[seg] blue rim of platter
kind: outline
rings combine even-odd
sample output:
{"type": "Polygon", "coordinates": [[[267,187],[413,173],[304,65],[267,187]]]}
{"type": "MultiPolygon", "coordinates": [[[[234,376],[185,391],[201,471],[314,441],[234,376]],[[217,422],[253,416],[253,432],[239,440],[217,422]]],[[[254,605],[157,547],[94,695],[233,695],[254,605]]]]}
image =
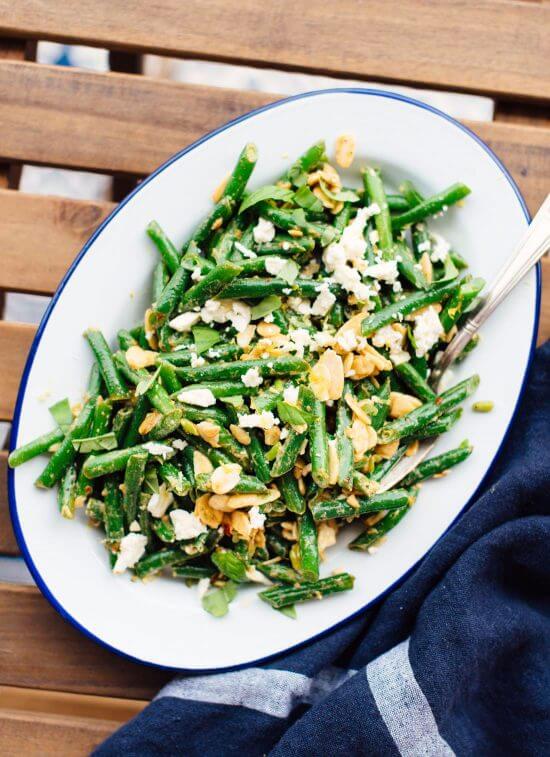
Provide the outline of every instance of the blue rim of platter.
{"type": "MultiPolygon", "coordinates": [[[[487,144],[467,127],[441,110],[413,98],[393,92],[363,88],[347,87],[316,90],[285,98],[251,111],[228,122],[200,138],[171,157],[139,184],[108,216],[86,242],[61,281],[40,323],[30,349],[21,380],[13,418],[10,449],[15,449],[22,406],[24,401],[28,377],[45,328],[60,296],[75,270],[94,242],[112,220],[133,197],[175,161],[229,128],[259,114],[301,99],[336,94],[357,94],[396,100],[428,111],[449,122],[472,138],[487,154],[499,168],[513,190],[528,222],[530,217],[525,201],[517,185],[503,164],[487,144]]],[[[472,497],[466,503],[453,521],[432,547],[389,587],[375,598],[341,621],[301,642],[267,656],[232,666],[216,668],[187,669],[164,665],[132,656],[102,640],[82,625],[61,605],[43,579],[34,562],[26,544],[17,512],[14,483],[14,470],[8,469],[8,492],[11,517],[14,531],[25,562],[37,586],[56,611],[86,636],[103,647],[126,659],[155,668],[182,672],[192,675],[227,672],[265,663],[321,638],[353,620],[387,595],[407,577],[446,534],[473,502],[498,458],[524,393],[527,378],[535,352],[541,301],[541,263],[536,266],[536,291],[534,321],[529,356],[515,408],[497,451],[472,497]]]]}

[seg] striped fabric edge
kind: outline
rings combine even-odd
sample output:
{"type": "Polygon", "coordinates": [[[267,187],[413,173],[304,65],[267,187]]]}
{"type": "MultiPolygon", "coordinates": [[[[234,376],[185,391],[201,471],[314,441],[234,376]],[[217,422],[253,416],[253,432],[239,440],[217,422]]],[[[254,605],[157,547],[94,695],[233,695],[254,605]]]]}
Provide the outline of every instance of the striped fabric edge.
{"type": "Polygon", "coordinates": [[[357,670],[345,670],[334,667],[327,667],[313,677],[290,671],[276,669],[252,668],[226,673],[193,677],[177,677],[160,690],[155,699],[171,697],[192,701],[243,707],[261,712],[272,717],[285,718],[300,704],[312,705],[321,701],[355,674],[357,670]]]}
{"type": "Polygon", "coordinates": [[[370,688],[380,714],[398,750],[403,757],[454,757],[455,753],[440,734],[434,715],[427,700],[414,675],[409,656],[409,638],[380,656],[367,665],[366,674],[370,688]]]}

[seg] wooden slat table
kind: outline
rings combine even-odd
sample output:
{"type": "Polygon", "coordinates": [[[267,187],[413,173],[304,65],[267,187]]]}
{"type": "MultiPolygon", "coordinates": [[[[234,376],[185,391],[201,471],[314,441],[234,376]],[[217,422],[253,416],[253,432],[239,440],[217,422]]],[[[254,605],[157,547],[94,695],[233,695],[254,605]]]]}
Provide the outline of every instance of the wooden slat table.
{"type": "MultiPolygon", "coordinates": [[[[129,4],[121,0],[52,0],[0,0],[0,251],[0,290],[50,295],[85,240],[115,205],[17,192],[19,167],[24,163],[103,172],[117,177],[116,195],[201,134],[250,109],[277,99],[278,95],[177,83],[140,76],[140,55],[145,52],[247,64],[491,95],[496,98],[496,120],[491,123],[468,123],[506,163],[534,212],[547,192],[550,173],[550,68],[550,3],[545,0],[482,0],[458,4],[444,0],[341,0],[337,3],[319,0],[310,11],[289,0],[267,6],[254,0],[241,0],[238,9],[223,0],[158,0],[152,5],[141,0],[129,4]],[[99,73],[32,63],[34,41],[43,39],[105,47],[111,51],[111,68],[129,73],[99,73]]],[[[87,640],[56,614],[35,587],[0,584],[0,753],[8,755],[86,754],[121,723],[139,711],[170,675],[125,661],[87,640]]],[[[0,420],[11,420],[19,380],[35,326],[0,321],[0,354],[9,356],[0,369],[0,420]]],[[[9,523],[6,487],[6,452],[0,452],[0,555],[19,554],[9,523]]],[[[543,261],[543,303],[539,342],[550,337],[550,261],[543,261]]]]}

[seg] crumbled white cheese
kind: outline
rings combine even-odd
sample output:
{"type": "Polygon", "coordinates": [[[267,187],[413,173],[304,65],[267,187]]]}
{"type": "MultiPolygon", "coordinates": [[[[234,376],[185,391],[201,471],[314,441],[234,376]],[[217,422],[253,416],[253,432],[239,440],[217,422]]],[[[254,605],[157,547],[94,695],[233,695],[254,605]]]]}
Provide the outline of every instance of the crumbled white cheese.
{"type": "Polygon", "coordinates": [[[311,347],[311,334],[307,329],[303,328],[289,330],[288,336],[290,341],[289,348],[302,358],[305,348],[311,347]]]}
{"type": "Polygon", "coordinates": [[[137,520],[133,520],[129,527],[130,532],[140,532],[141,530],[140,524],[137,520]]]}
{"type": "Polygon", "coordinates": [[[265,430],[267,430],[280,423],[279,419],[270,411],[262,411],[264,412],[245,415],[238,415],[239,422],[239,426],[243,428],[259,428],[265,430]]]}
{"type": "Polygon", "coordinates": [[[316,349],[321,350],[333,346],[335,342],[335,337],[327,332],[316,332],[313,337],[316,347],[316,349]]]}
{"type": "Polygon", "coordinates": [[[416,345],[416,353],[417,357],[423,357],[437,342],[444,332],[444,330],[438,315],[434,307],[430,306],[414,318],[415,327],[414,325],[413,335],[416,345]]]}
{"type": "Polygon", "coordinates": [[[263,529],[266,518],[265,514],[261,513],[258,506],[252,506],[248,512],[248,515],[251,527],[257,529],[263,529]]]}
{"type": "Polygon", "coordinates": [[[369,240],[372,245],[376,245],[379,241],[379,232],[375,229],[372,230],[368,232],[369,240]]]}
{"type": "Polygon", "coordinates": [[[197,586],[197,593],[200,601],[208,590],[210,586],[210,578],[203,578],[198,581],[197,586]]]}
{"type": "Polygon", "coordinates": [[[287,262],[284,258],[278,257],[265,257],[265,268],[267,272],[274,276],[278,276],[278,275],[285,266],[287,262]]]}
{"type": "Polygon", "coordinates": [[[373,217],[375,215],[379,214],[381,211],[380,207],[377,202],[371,204],[365,208],[365,211],[367,218],[373,217]]]}
{"type": "Polygon", "coordinates": [[[157,442],[152,441],[145,443],[141,446],[145,449],[152,455],[162,457],[163,459],[167,459],[167,457],[173,455],[173,448],[169,445],[164,444],[157,442]]]}
{"type": "Polygon", "coordinates": [[[251,313],[251,309],[247,304],[238,300],[224,300],[220,301],[208,299],[200,311],[200,316],[203,322],[209,324],[213,322],[218,323],[226,323],[228,320],[238,332],[243,332],[250,323],[251,313]]]}
{"type": "Polygon", "coordinates": [[[450,243],[442,236],[436,233],[431,233],[432,245],[432,250],[430,254],[430,258],[432,262],[444,262],[451,248],[450,243]]]}
{"type": "Polygon", "coordinates": [[[137,561],[141,558],[144,553],[147,542],[147,537],[141,534],[131,533],[123,537],[120,541],[119,550],[115,564],[113,568],[113,573],[119,574],[123,573],[126,569],[134,566],[137,561]]]}
{"type": "Polygon", "coordinates": [[[186,441],[181,439],[174,439],[172,442],[172,447],[177,450],[181,451],[187,447],[188,446],[186,441]]]}
{"type": "Polygon", "coordinates": [[[147,505],[147,509],[155,518],[161,518],[166,512],[169,506],[173,503],[174,499],[173,494],[166,489],[166,484],[162,483],[158,492],[152,494],[147,505]]]}
{"type": "Polygon", "coordinates": [[[289,432],[289,430],[285,427],[281,430],[280,437],[279,436],[281,442],[282,441],[288,436],[289,432]]]}
{"type": "Polygon", "coordinates": [[[193,271],[191,275],[191,279],[194,281],[200,281],[203,277],[201,270],[199,266],[198,266],[193,269],[193,271]]]}
{"type": "Polygon", "coordinates": [[[206,526],[201,522],[197,516],[192,513],[182,509],[175,509],[170,512],[169,516],[175,531],[176,540],[185,540],[192,539],[207,531],[206,526]]]}
{"type": "Polygon", "coordinates": [[[196,389],[190,389],[184,390],[178,394],[178,400],[184,403],[200,407],[209,407],[216,404],[216,399],[211,390],[207,388],[200,388],[196,389]]]}
{"type": "Polygon", "coordinates": [[[299,391],[299,387],[291,385],[284,388],[283,395],[284,401],[290,404],[295,405],[297,404],[298,400],[299,391]]]}
{"type": "Polygon", "coordinates": [[[394,283],[398,276],[397,263],[394,259],[389,261],[382,261],[367,267],[365,271],[365,274],[370,277],[390,283],[394,283]]]}
{"type": "Polygon", "coordinates": [[[257,254],[238,241],[234,241],[234,246],[245,258],[254,259],[257,257],[257,254]]]}
{"type": "Polygon", "coordinates": [[[263,379],[260,374],[258,368],[249,368],[241,377],[242,383],[247,387],[255,387],[259,386],[263,383],[263,379]]]}
{"type": "Polygon", "coordinates": [[[372,344],[376,347],[385,347],[389,349],[389,356],[393,364],[396,365],[410,360],[410,354],[403,348],[405,335],[390,325],[387,325],[376,331],[372,338],[372,344]]]}
{"type": "Polygon", "coordinates": [[[418,251],[422,253],[425,252],[429,251],[431,248],[431,244],[430,240],[424,240],[418,244],[418,251]]]}
{"type": "Polygon", "coordinates": [[[340,240],[329,245],[323,253],[323,258],[327,271],[332,274],[331,279],[338,283],[347,291],[355,295],[357,299],[364,302],[372,295],[372,289],[363,283],[359,272],[364,271],[366,264],[364,256],[367,244],[363,234],[365,225],[368,217],[367,208],[359,209],[355,218],[345,229],[340,240]]]}
{"type": "Polygon", "coordinates": [[[345,329],[342,333],[338,335],[336,341],[340,348],[345,352],[350,352],[354,350],[357,346],[357,339],[355,333],[350,329],[345,329]]]}
{"type": "Polygon", "coordinates": [[[201,317],[199,313],[191,312],[185,312],[177,316],[170,321],[169,322],[169,326],[176,331],[182,333],[191,331],[189,330],[200,321],[201,317]]]}
{"type": "Polygon", "coordinates": [[[272,581],[258,570],[255,566],[250,566],[246,569],[245,574],[249,581],[262,584],[262,585],[271,586],[273,585],[272,581]]]}
{"type": "Polygon", "coordinates": [[[203,366],[206,362],[204,358],[195,354],[192,354],[191,359],[191,367],[196,368],[194,367],[199,367],[203,366]]]}
{"type": "Polygon", "coordinates": [[[294,297],[289,297],[288,302],[289,307],[295,312],[301,315],[309,315],[311,312],[310,300],[296,296],[294,297]]]}
{"type": "Polygon", "coordinates": [[[257,224],[254,228],[253,233],[254,239],[257,244],[271,242],[275,236],[275,228],[272,222],[262,217],[260,217],[257,224]]]}
{"type": "Polygon", "coordinates": [[[324,283],[320,289],[318,296],[314,301],[311,307],[311,314],[315,316],[324,316],[330,311],[336,300],[336,296],[331,292],[327,283],[324,283]]]}
{"type": "Polygon", "coordinates": [[[392,290],[396,293],[403,291],[403,288],[401,283],[399,280],[395,280],[392,286],[392,290]]]}

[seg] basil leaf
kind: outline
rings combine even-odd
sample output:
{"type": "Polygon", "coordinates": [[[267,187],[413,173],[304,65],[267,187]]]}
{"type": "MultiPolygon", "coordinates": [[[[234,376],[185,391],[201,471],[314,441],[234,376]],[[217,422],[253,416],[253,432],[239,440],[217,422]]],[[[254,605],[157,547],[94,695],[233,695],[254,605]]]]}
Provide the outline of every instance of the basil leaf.
{"type": "Polygon", "coordinates": [[[306,185],[302,185],[295,193],[293,198],[295,203],[306,210],[317,213],[321,213],[324,209],[322,203],[306,185]]]}
{"type": "Polygon", "coordinates": [[[160,370],[160,365],[159,368],[151,375],[146,378],[142,379],[138,384],[135,391],[136,396],[141,396],[147,393],[152,387],[158,378],[160,370]]]}
{"type": "Polygon", "coordinates": [[[69,398],[64,398],[48,408],[56,424],[64,431],[73,423],[73,416],[68,399],[69,398]]]}
{"type": "Polygon", "coordinates": [[[216,550],[211,556],[212,561],[223,575],[235,582],[239,583],[247,581],[246,570],[247,566],[245,560],[236,553],[232,551],[216,550]]]}
{"type": "Polygon", "coordinates": [[[277,413],[282,421],[294,427],[298,427],[308,425],[313,421],[313,417],[311,414],[299,409],[295,406],[283,401],[279,401],[277,404],[277,413]]]}
{"type": "Polygon", "coordinates": [[[269,295],[258,302],[251,310],[251,320],[256,320],[264,317],[273,311],[278,309],[282,306],[282,301],[280,297],[276,295],[269,295]]]}
{"type": "Polygon", "coordinates": [[[90,437],[72,440],[73,447],[79,452],[83,454],[98,451],[106,451],[116,449],[118,445],[116,436],[112,431],[104,434],[93,437],[90,437]]]}
{"type": "Polygon", "coordinates": [[[294,193],[290,190],[276,185],[266,185],[248,195],[243,201],[239,209],[239,214],[258,203],[267,200],[287,201],[292,199],[294,193]]]}
{"type": "Polygon", "coordinates": [[[222,617],[226,615],[229,608],[229,604],[235,597],[237,589],[236,585],[229,581],[224,587],[209,591],[202,597],[202,605],[205,610],[215,617],[222,617]]]}
{"type": "Polygon", "coordinates": [[[440,278],[437,279],[437,284],[452,280],[458,276],[459,272],[452,259],[448,254],[444,261],[443,266],[443,271],[440,278]]]}
{"type": "Polygon", "coordinates": [[[285,264],[278,274],[278,278],[283,279],[286,283],[291,284],[295,281],[299,273],[299,267],[293,260],[289,259],[285,264]]]}
{"type": "Polygon", "coordinates": [[[356,192],[352,190],[347,190],[343,189],[335,192],[329,189],[325,181],[321,178],[320,183],[321,188],[326,195],[331,199],[335,201],[348,202],[355,203],[353,202],[358,202],[360,198],[356,192]]]}
{"type": "Polygon", "coordinates": [[[219,342],[222,338],[221,334],[216,330],[204,325],[198,325],[191,328],[195,342],[196,350],[196,354],[200,355],[214,345],[219,342]]]}

